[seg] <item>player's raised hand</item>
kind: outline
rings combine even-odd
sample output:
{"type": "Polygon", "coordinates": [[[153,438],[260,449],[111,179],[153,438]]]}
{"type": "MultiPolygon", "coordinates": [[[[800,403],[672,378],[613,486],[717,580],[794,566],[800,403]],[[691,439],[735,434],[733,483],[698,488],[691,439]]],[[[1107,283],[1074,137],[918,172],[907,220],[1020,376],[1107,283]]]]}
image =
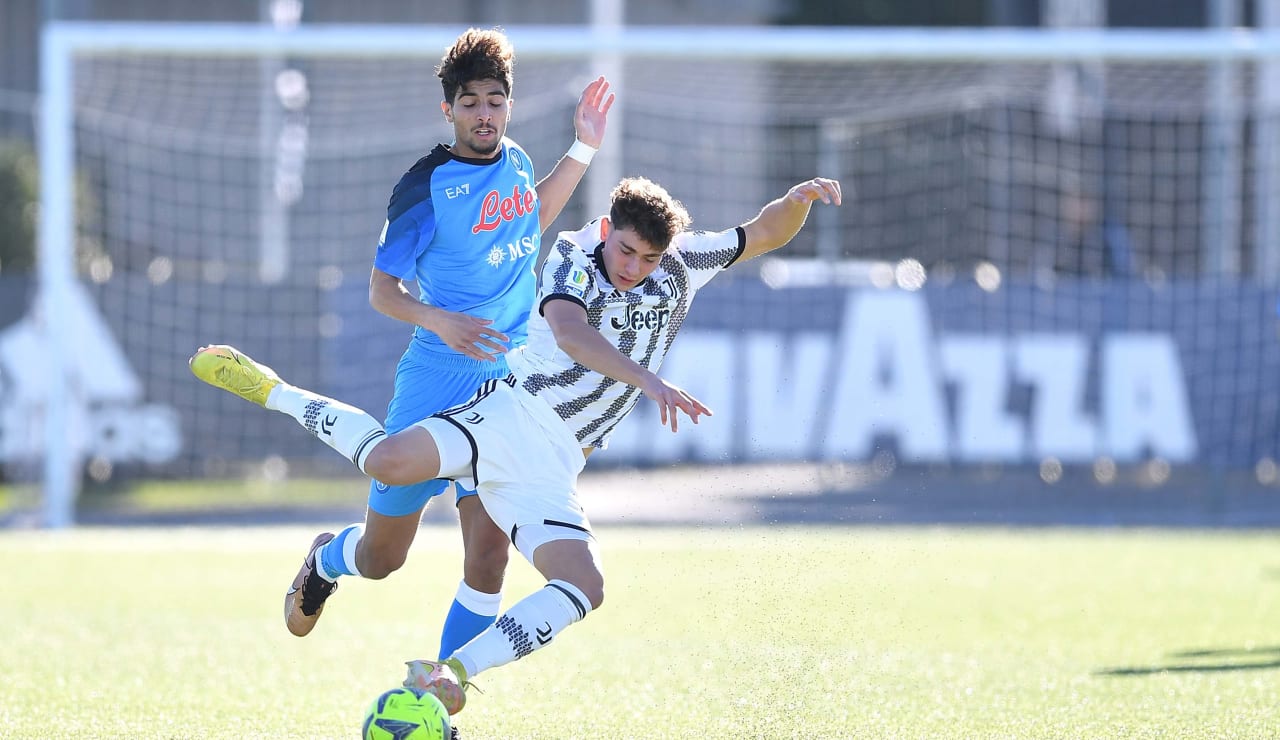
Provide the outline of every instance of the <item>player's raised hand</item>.
{"type": "Polygon", "coordinates": [[[436,334],[452,349],[472,359],[494,362],[497,356],[506,353],[508,337],[504,334],[489,328],[492,320],[477,317],[462,313],[441,310],[434,315],[430,326],[423,327],[436,334]]]}
{"type": "Polygon", "coordinates": [[[811,203],[820,199],[824,204],[840,205],[842,199],[840,183],[836,180],[827,178],[817,177],[793,186],[788,192],[788,197],[792,200],[799,203],[811,203]]]}
{"type": "Polygon", "coordinates": [[[610,83],[602,76],[587,85],[580,97],[575,111],[574,124],[576,138],[583,143],[598,149],[604,139],[607,122],[607,115],[616,97],[609,92],[610,83]]]}
{"type": "Polygon", "coordinates": [[[701,415],[712,416],[711,410],[689,393],[655,375],[657,382],[641,390],[645,395],[657,403],[660,411],[660,421],[665,426],[669,426],[673,433],[678,431],[678,411],[682,410],[697,424],[701,415]]]}

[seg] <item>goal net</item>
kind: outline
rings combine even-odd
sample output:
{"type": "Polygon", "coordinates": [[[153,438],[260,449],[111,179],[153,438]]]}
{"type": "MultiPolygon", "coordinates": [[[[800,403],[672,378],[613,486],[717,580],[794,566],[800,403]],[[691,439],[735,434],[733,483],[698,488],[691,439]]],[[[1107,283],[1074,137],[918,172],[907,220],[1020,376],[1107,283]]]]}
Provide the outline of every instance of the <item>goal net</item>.
{"type": "MultiPolygon", "coordinates": [[[[516,79],[510,132],[545,175],[572,140],[571,112],[584,83],[604,70],[614,78],[619,98],[604,151],[553,230],[575,228],[601,210],[617,176],[645,175],[662,183],[688,206],[697,228],[723,229],[745,222],[794,183],[819,174],[843,181],[843,208],[816,207],[803,232],[779,254],[734,268],[702,292],[666,372],[717,410],[714,423],[663,437],[645,404],[624,424],[602,464],[790,460],[1093,465],[1160,459],[1176,464],[1252,468],[1276,456],[1275,281],[1278,263],[1273,44],[1242,45],[1212,34],[1090,36],[1081,34],[631,29],[598,39],[583,29],[515,27],[516,79]]],[[[247,27],[54,24],[45,39],[42,307],[0,335],[1,422],[5,470],[42,479],[58,521],[80,480],[133,476],[297,475],[345,471],[338,459],[286,420],[199,385],[184,362],[201,343],[234,343],[297,383],[382,414],[410,330],[367,306],[367,279],[391,187],[418,157],[449,137],[433,67],[459,29],[304,28],[283,36],[247,27]],[[16,354],[52,335],[45,364],[16,354]]]]}

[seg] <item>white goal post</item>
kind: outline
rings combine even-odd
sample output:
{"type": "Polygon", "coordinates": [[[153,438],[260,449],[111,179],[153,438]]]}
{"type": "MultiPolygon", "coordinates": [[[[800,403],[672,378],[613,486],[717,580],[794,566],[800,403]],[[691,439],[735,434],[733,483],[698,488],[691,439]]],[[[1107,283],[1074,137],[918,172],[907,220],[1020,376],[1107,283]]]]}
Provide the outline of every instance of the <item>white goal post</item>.
{"type": "MultiPolygon", "coordinates": [[[[69,309],[75,284],[76,204],[75,63],[78,58],[98,56],[179,54],[189,57],[397,57],[436,60],[461,29],[454,26],[303,26],[286,32],[251,24],[53,22],[43,27],[41,49],[41,98],[38,140],[40,183],[38,306],[50,371],[42,425],[44,453],[42,485],[45,525],[55,528],[72,524],[83,460],[72,432],[82,402],[72,375],[75,329],[69,309]]],[[[842,62],[1134,62],[1271,63],[1280,58],[1280,33],[1249,31],[1046,30],[1026,29],[936,29],[640,27],[608,28],[515,25],[506,28],[521,58],[600,58],[781,61],[823,64],[842,62]]],[[[623,84],[618,109],[625,120],[627,101],[623,84]]]]}

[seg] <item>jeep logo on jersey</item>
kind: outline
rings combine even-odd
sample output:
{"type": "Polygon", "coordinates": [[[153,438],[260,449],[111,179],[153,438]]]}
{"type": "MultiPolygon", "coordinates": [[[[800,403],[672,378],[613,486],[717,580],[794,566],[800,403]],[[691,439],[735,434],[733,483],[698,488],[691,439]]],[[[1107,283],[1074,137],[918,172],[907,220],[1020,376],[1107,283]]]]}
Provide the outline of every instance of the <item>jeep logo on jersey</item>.
{"type": "Polygon", "coordinates": [[[621,319],[615,316],[610,320],[610,324],[613,329],[620,331],[632,329],[637,330],[643,329],[660,331],[668,324],[671,312],[668,308],[655,308],[645,309],[639,308],[626,310],[621,319]]]}
{"type": "Polygon", "coordinates": [[[483,198],[478,222],[472,228],[472,234],[495,230],[502,224],[533,213],[537,200],[535,190],[526,187],[522,194],[520,185],[516,185],[510,196],[502,197],[497,190],[491,190],[483,198]]]}

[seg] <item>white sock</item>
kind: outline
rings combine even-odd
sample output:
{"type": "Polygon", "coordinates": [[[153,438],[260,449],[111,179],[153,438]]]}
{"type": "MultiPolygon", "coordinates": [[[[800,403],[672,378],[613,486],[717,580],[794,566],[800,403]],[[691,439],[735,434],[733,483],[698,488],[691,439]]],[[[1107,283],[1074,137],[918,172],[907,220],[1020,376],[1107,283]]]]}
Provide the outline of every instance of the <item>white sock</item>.
{"type": "Polygon", "coordinates": [[[460,661],[470,678],[484,671],[519,659],[543,647],[565,628],[585,617],[591,610],[591,603],[580,590],[566,581],[552,579],[541,589],[518,602],[487,629],[452,655],[460,661]]]}
{"type": "Polygon", "coordinates": [[[267,398],[266,407],[289,415],[323,442],[353,462],[363,473],[365,460],[374,447],[388,436],[382,426],[371,416],[362,410],[300,388],[282,383],[272,389],[267,398]]]}
{"type": "Polygon", "coordinates": [[[485,616],[495,617],[499,614],[502,596],[501,592],[491,594],[473,589],[463,579],[460,583],[455,596],[456,601],[474,614],[485,616]]]}

